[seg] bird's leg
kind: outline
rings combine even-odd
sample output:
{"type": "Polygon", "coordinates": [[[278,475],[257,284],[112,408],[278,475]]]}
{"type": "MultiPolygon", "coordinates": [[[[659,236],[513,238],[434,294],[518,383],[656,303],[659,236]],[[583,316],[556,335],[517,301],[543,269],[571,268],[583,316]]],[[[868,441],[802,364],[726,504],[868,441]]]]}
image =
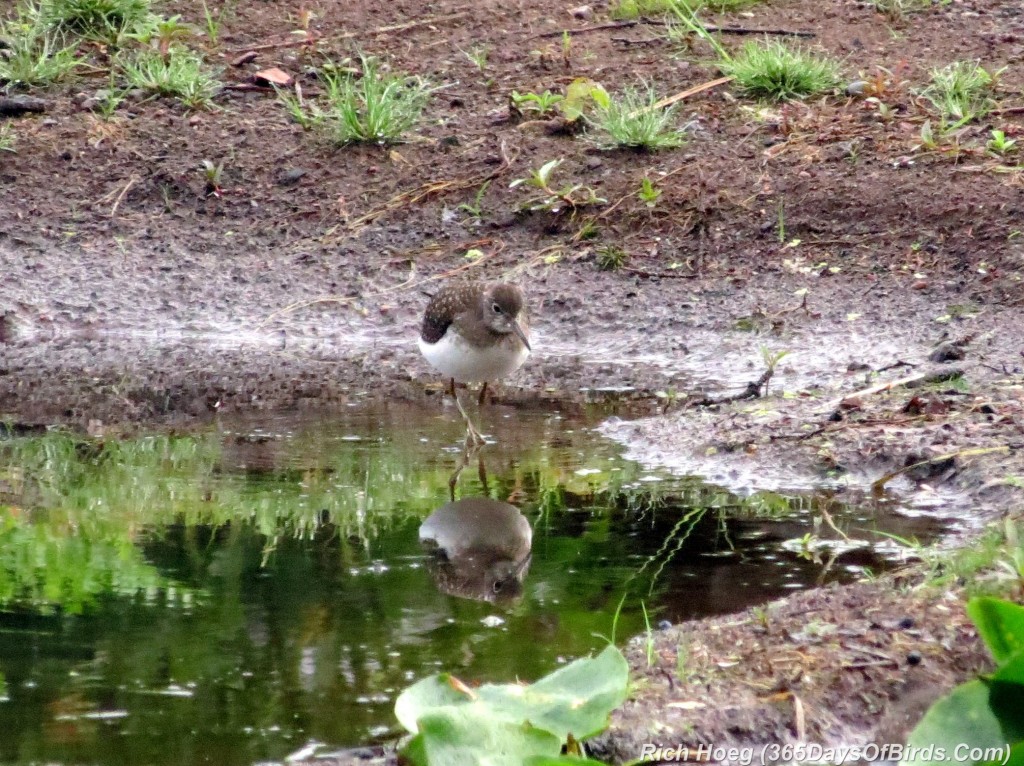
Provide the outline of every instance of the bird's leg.
{"type": "Polygon", "coordinates": [[[481,452],[478,456],[478,476],[485,495],[489,495],[488,483],[485,463],[484,462],[483,454],[481,452]]]}
{"type": "Polygon", "coordinates": [[[481,407],[484,405],[487,400],[486,396],[488,383],[485,380],[481,388],[478,401],[478,406],[481,407]]]}
{"type": "Polygon", "coordinates": [[[485,443],[484,439],[476,429],[467,413],[465,411],[456,393],[454,378],[451,378],[450,392],[455,401],[458,410],[464,419],[467,425],[467,430],[466,441],[467,445],[480,446],[485,443]]]}

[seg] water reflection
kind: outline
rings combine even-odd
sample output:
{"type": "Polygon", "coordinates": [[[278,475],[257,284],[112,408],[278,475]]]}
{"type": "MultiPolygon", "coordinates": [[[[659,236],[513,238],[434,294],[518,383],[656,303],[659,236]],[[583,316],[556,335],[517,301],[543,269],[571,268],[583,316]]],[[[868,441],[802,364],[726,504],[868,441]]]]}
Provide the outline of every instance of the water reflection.
{"type": "Polygon", "coordinates": [[[515,506],[487,498],[479,497],[450,502],[435,510],[419,528],[419,540],[431,554],[429,568],[440,591],[447,594],[490,602],[509,604],[522,596],[523,583],[531,558],[532,530],[528,521],[515,506]]]}
{"type": "Polygon", "coordinates": [[[693,478],[674,478],[621,459],[619,447],[595,435],[588,422],[546,413],[488,411],[490,417],[507,417],[501,444],[488,447],[486,468],[477,455],[462,452],[459,424],[393,406],[355,408],[344,417],[226,422],[204,433],[99,441],[58,434],[0,443],[0,763],[241,764],[280,759],[312,738],[337,746],[354,745],[391,731],[396,694],[419,677],[443,668],[469,680],[535,678],[602,644],[618,610],[618,638],[643,631],[642,601],[652,619],[678,620],[733,610],[824,580],[850,579],[864,568],[883,569],[893,560],[873,530],[925,541],[940,528],[934,519],[901,517],[885,499],[850,505],[830,496],[763,493],[743,499],[693,478]],[[824,552],[815,562],[816,541],[835,534],[813,522],[827,514],[849,537],[830,565],[824,552]],[[480,551],[471,572],[459,562],[465,551],[480,551]],[[424,554],[420,537],[429,537],[443,554],[424,554]]]}

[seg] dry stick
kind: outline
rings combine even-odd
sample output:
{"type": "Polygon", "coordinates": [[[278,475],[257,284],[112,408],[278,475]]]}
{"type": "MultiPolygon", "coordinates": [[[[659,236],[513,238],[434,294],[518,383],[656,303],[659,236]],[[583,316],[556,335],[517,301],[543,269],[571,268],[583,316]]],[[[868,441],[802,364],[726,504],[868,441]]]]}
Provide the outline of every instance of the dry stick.
{"type": "Polygon", "coordinates": [[[109,217],[113,218],[123,198],[130,188],[139,180],[137,176],[133,174],[123,188],[113,204],[109,217]]]}
{"type": "Polygon", "coordinates": [[[841,530],[836,525],[830,513],[826,509],[822,509],[821,512],[822,518],[827,525],[841,537],[844,541],[849,542],[850,538],[841,530]]]}
{"type": "MultiPolygon", "coordinates": [[[[380,290],[363,297],[377,297],[405,289],[410,289],[434,281],[446,279],[461,272],[479,265],[504,250],[504,243],[499,241],[493,252],[455,268],[434,276],[418,279],[412,277],[399,284],[380,290]]],[[[335,303],[348,304],[354,302],[353,298],[323,297],[293,303],[273,312],[266,317],[256,326],[257,330],[261,329],[279,316],[289,314],[300,309],[323,303],[335,303]]],[[[475,245],[484,245],[492,241],[484,239],[468,243],[466,249],[470,249],[475,245]]]]}
{"type": "Polygon", "coordinates": [[[559,37],[565,34],[574,35],[582,34],[601,30],[630,28],[646,22],[639,20],[630,20],[600,24],[574,29],[566,29],[553,32],[545,32],[534,35],[535,38],[546,38],[559,37]]]}
{"type": "Polygon", "coordinates": [[[639,276],[650,278],[681,279],[689,279],[700,278],[701,274],[695,273],[663,272],[654,272],[642,269],[630,267],[621,267],[621,271],[635,274],[639,276]]]}
{"type": "Polygon", "coordinates": [[[1009,445],[1001,445],[996,447],[982,448],[974,448],[938,456],[891,471],[872,483],[872,490],[881,491],[889,481],[898,476],[914,469],[960,457],[977,456],[997,452],[1008,453],[1013,448],[1009,445]]]}
{"type": "Polygon", "coordinates": [[[743,400],[760,398],[762,389],[766,386],[774,374],[774,368],[768,367],[758,380],[749,382],[744,390],[740,393],[726,396],[716,399],[711,397],[707,397],[691,402],[686,402],[684,406],[689,407],[705,407],[734,402],[743,400]]]}
{"type": "Polygon", "coordinates": [[[664,108],[687,98],[723,84],[729,83],[735,79],[733,76],[727,76],[703,83],[660,100],[653,104],[634,111],[627,116],[634,118],[649,112],[664,108]]]}
{"type": "Polygon", "coordinates": [[[240,53],[250,51],[258,51],[284,47],[291,47],[312,44],[324,39],[339,40],[346,40],[365,35],[372,36],[406,30],[417,27],[456,20],[468,16],[468,10],[456,13],[428,18],[398,24],[385,26],[365,32],[350,32],[327,38],[307,35],[304,39],[253,46],[233,51],[233,53],[240,53]]]}
{"type": "MultiPolygon", "coordinates": [[[[635,197],[635,192],[631,191],[618,199],[609,207],[603,210],[597,217],[600,220],[606,220],[608,216],[624,202],[628,199],[635,197]]],[[[666,173],[657,179],[658,183],[662,183],[670,177],[684,170],[690,169],[691,165],[684,164],[666,173]]]]}
{"type": "MultiPolygon", "coordinates": [[[[602,30],[630,28],[642,24],[664,26],[664,22],[656,19],[641,18],[640,19],[598,24],[587,27],[561,30],[536,34],[533,38],[547,38],[560,37],[566,34],[573,35],[583,34],[602,30]]],[[[746,35],[762,34],[771,35],[792,36],[806,38],[816,37],[816,32],[798,30],[776,29],[759,29],[743,27],[721,27],[713,25],[703,25],[706,32],[746,35]]]]}
{"type": "Polygon", "coordinates": [[[347,224],[347,228],[351,230],[370,222],[387,213],[405,206],[419,202],[428,197],[447,191],[469,188],[492,180],[508,170],[515,158],[509,158],[504,141],[501,146],[502,164],[495,170],[487,174],[469,179],[427,182],[414,189],[399,193],[382,206],[363,215],[347,224]]]}
{"type": "Polygon", "coordinates": [[[797,741],[802,742],[806,742],[806,719],[804,706],[800,698],[795,693],[791,692],[794,706],[794,719],[797,741]]]}
{"type": "Polygon", "coordinates": [[[930,373],[918,373],[894,380],[872,386],[852,393],[842,397],[829,408],[830,411],[853,399],[872,395],[895,388],[908,386],[919,383],[929,383],[946,381],[963,376],[963,371],[958,368],[949,368],[930,373]]]}
{"type": "Polygon", "coordinates": [[[317,36],[312,36],[307,34],[307,36],[297,39],[273,43],[268,43],[234,50],[229,53],[234,54],[248,52],[254,52],[307,45],[311,45],[316,43],[324,38],[317,36]]]}

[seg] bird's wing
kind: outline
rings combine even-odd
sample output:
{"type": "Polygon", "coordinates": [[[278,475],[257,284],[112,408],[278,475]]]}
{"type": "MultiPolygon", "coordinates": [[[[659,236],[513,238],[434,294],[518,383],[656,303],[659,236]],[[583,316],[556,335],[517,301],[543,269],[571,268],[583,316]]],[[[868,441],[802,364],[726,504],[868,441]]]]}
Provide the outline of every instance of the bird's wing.
{"type": "Polygon", "coordinates": [[[421,336],[424,341],[431,344],[438,342],[444,335],[451,323],[450,314],[444,310],[439,296],[434,296],[429,303],[424,314],[421,336]]]}

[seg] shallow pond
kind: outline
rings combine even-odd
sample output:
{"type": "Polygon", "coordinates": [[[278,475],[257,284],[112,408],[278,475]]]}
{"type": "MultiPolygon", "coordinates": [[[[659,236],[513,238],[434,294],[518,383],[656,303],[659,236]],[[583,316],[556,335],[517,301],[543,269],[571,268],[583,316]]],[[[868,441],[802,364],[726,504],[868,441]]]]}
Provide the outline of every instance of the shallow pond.
{"type": "Polygon", "coordinates": [[[934,517],[900,514],[889,501],[824,492],[815,495],[757,494],[741,498],[692,478],[672,477],[621,459],[622,448],[593,431],[598,420],[492,408],[484,423],[499,438],[465,468],[454,489],[458,504],[449,505],[449,479],[461,456],[461,427],[456,414],[366,405],[324,417],[274,416],[220,422],[201,433],[122,440],[77,439],[57,433],[0,442],[0,763],[237,764],[281,759],[313,740],[335,747],[353,746],[394,734],[393,699],[412,681],[443,668],[467,680],[533,679],[613,638],[620,642],[650,626],[739,609],[796,589],[885,569],[899,560],[901,550],[888,535],[927,541],[943,529],[934,517]],[[451,554],[446,559],[420,542],[420,525],[442,507],[427,526],[451,554]],[[846,542],[823,517],[850,536],[846,542]]]}

